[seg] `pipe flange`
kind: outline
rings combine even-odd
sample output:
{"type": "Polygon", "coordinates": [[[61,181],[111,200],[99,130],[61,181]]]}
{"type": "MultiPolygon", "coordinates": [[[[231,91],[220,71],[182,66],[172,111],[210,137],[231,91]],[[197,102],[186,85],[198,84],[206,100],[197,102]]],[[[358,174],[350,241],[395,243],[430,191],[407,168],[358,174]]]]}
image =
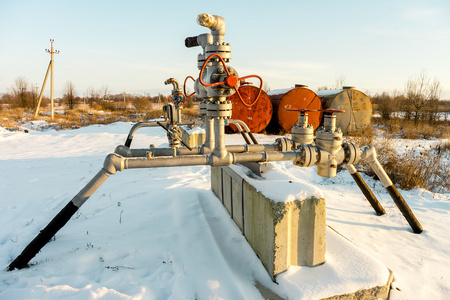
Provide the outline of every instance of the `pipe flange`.
{"type": "Polygon", "coordinates": [[[206,116],[207,114],[207,103],[203,102],[200,102],[199,105],[199,112],[200,116],[206,116]]]}
{"type": "Polygon", "coordinates": [[[310,167],[314,166],[317,161],[317,148],[311,145],[307,144],[305,145],[300,145],[298,149],[299,152],[300,150],[300,156],[301,156],[300,160],[296,161],[294,161],[294,165],[296,165],[302,167],[310,167]]]}
{"type": "Polygon", "coordinates": [[[292,141],[290,139],[286,138],[278,138],[274,141],[279,144],[279,151],[291,151],[292,149],[292,141]]]}
{"type": "Polygon", "coordinates": [[[231,101],[226,100],[228,101],[226,101],[222,103],[207,103],[206,108],[207,112],[206,113],[207,117],[223,117],[228,119],[231,118],[232,112],[232,105],[231,101]]]}
{"type": "Polygon", "coordinates": [[[343,142],[342,147],[344,151],[344,159],[343,163],[346,164],[350,164],[352,165],[358,163],[360,159],[361,153],[361,149],[360,151],[359,146],[352,142],[348,143],[344,143],[343,142]]]}

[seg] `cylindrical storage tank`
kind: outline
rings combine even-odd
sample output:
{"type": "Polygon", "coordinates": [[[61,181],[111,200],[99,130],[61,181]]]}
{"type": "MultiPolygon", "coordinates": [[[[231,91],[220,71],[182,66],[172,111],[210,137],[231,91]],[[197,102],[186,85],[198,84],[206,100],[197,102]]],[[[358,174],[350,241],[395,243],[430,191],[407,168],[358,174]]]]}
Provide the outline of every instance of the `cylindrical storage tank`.
{"type": "MultiPolygon", "coordinates": [[[[273,108],[269,97],[265,92],[261,90],[261,93],[257,101],[252,105],[251,105],[255,100],[258,94],[259,88],[251,85],[240,86],[238,90],[245,104],[240,99],[236,92],[227,98],[232,102],[232,114],[231,118],[240,120],[246,123],[252,133],[257,133],[264,130],[271,120],[273,108]]],[[[236,127],[234,125],[230,125],[230,127],[233,131],[238,132],[236,127]]]]}
{"type": "Polygon", "coordinates": [[[323,107],[327,109],[334,109],[345,110],[345,113],[336,113],[336,127],[340,127],[343,133],[346,134],[351,132],[355,132],[367,129],[371,125],[372,109],[372,105],[370,99],[362,92],[352,87],[343,87],[343,89],[337,90],[326,90],[318,91],[317,93],[321,99],[323,107]]]}
{"type": "MultiPolygon", "coordinates": [[[[296,86],[293,88],[273,90],[268,93],[272,103],[274,112],[272,118],[271,128],[274,129],[278,126],[286,132],[290,132],[294,124],[298,122],[299,111],[290,111],[287,109],[308,109],[315,110],[322,109],[322,104],[319,97],[315,92],[304,85],[294,85],[296,86]]],[[[320,124],[322,117],[322,112],[308,112],[308,123],[312,125],[315,131],[320,124]]]]}

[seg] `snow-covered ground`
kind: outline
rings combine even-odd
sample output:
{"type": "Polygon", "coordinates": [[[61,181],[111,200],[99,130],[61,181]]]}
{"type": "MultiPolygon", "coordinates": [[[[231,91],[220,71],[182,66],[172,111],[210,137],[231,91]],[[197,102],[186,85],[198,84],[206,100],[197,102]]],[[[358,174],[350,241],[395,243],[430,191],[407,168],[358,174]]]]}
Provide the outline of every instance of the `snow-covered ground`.
{"type": "MultiPolygon", "coordinates": [[[[131,127],[131,123],[115,123],[110,125],[95,125],[75,130],[12,132],[0,129],[0,299],[260,299],[255,281],[290,299],[301,299],[303,295],[281,290],[280,286],[272,282],[257,258],[218,200],[210,190],[210,168],[206,166],[154,169],[126,170],[109,178],[56,236],[31,262],[31,268],[7,272],[7,266],[39,232],[101,168],[105,156],[113,151],[116,145],[123,144],[131,127]]],[[[347,172],[339,172],[336,178],[323,178],[315,175],[315,168],[298,168],[287,162],[276,162],[274,167],[295,177],[305,179],[322,190],[327,204],[327,224],[393,271],[396,278],[391,293],[391,299],[448,299],[450,295],[450,195],[422,190],[400,191],[425,229],[421,235],[413,234],[406,221],[397,209],[380,182],[362,175],[388,213],[377,217],[347,172]]],[[[132,147],[167,146],[166,134],[161,128],[144,128],[137,132],[132,147]]],[[[285,282],[302,274],[302,267],[292,267],[278,279],[285,282]]],[[[240,135],[231,135],[226,137],[229,144],[242,143],[240,135]]],[[[397,149],[416,143],[408,140],[397,140],[397,149]]],[[[272,142],[275,137],[255,135],[260,142],[272,142]]],[[[437,141],[420,141],[420,147],[428,147],[437,141]]]]}

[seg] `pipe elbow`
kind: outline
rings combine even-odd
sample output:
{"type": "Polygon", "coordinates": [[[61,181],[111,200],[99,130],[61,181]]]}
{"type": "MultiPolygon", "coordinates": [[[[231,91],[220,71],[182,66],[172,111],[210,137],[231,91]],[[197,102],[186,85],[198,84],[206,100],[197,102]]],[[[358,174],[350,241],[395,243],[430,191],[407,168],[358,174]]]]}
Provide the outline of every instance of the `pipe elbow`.
{"type": "Polygon", "coordinates": [[[214,36],[224,36],[226,31],[225,20],[221,17],[216,15],[212,15],[205,13],[203,13],[198,15],[197,19],[197,23],[202,26],[205,27],[210,28],[213,35],[214,36]]]}
{"type": "Polygon", "coordinates": [[[211,34],[207,33],[203,34],[199,34],[201,35],[197,36],[197,42],[201,47],[204,50],[207,44],[212,44],[213,40],[213,38],[211,34]]]}
{"type": "Polygon", "coordinates": [[[125,158],[122,156],[115,153],[112,153],[106,156],[103,166],[104,170],[111,174],[115,174],[118,171],[123,171],[125,168],[125,158]]]}
{"type": "Polygon", "coordinates": [[[129,147],[122,145],[118,145],[115,149],[114,153],[124,157],[131,157],[131,149],[129,147]]]}
{"type": "Polygon", "coordinates": [[[361,159],[367,162],[367,163],[371,163],[377,161],[377,157],[375,148],[373,146],[369,145],[368,145],[361,148],[361,159]]]}
{"type": "Polygon", "coordinates": [[[167,79],[164,83],[166,85],[171,84],[173,85],[173,89],[178,91],[179,89],[180,91],[180,86],[178,81],[177,80],[173,78],[171,78],[167,79]]]}

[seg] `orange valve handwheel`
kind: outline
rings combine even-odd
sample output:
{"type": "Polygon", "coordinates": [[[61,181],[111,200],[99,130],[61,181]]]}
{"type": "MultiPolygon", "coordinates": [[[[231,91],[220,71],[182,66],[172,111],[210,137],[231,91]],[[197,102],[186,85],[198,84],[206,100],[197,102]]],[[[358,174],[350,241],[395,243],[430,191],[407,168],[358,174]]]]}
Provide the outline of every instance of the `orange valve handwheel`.
{"type": "Polygon", "coordinates": [[[254,105],[258,100],[261,93],[262,88],[263,84],[263,81],[261,77],[257,75],[250,75],[238,78],[235,76],[230,74],[227,67],[225,62],[222,57],[218,53],[214,53],[207,58],[203,64],[199,76],[199,80],[201,84],[208,87],[218,86],[224,84],[234,88],[240,100],[245,106],[250,107],[254,105]],[[223,65],[227,75],[225,81],[218,82],[209,84],[203,82],[202,77],[205,68],[210,59],[217,56],[223,65]],[[247,104],[243,99],[238,90],[237,86],[238,82],[240,82],[246,79],[253,77],[257,77],[260,81],[260,85],[257,97],[251,104],[247,104]]]}
{"type": "Polygon", "coordinates": [[[192,97],[195,93],[194,91],[192,94],[188,95],[186,93],[186,83],[188,78],[189,80],[189,78],[193,80],[195,83],[195,79],[191,76],[187,76],[184,82],[183,88],[184,96],[188,98],[192,97]]]}

